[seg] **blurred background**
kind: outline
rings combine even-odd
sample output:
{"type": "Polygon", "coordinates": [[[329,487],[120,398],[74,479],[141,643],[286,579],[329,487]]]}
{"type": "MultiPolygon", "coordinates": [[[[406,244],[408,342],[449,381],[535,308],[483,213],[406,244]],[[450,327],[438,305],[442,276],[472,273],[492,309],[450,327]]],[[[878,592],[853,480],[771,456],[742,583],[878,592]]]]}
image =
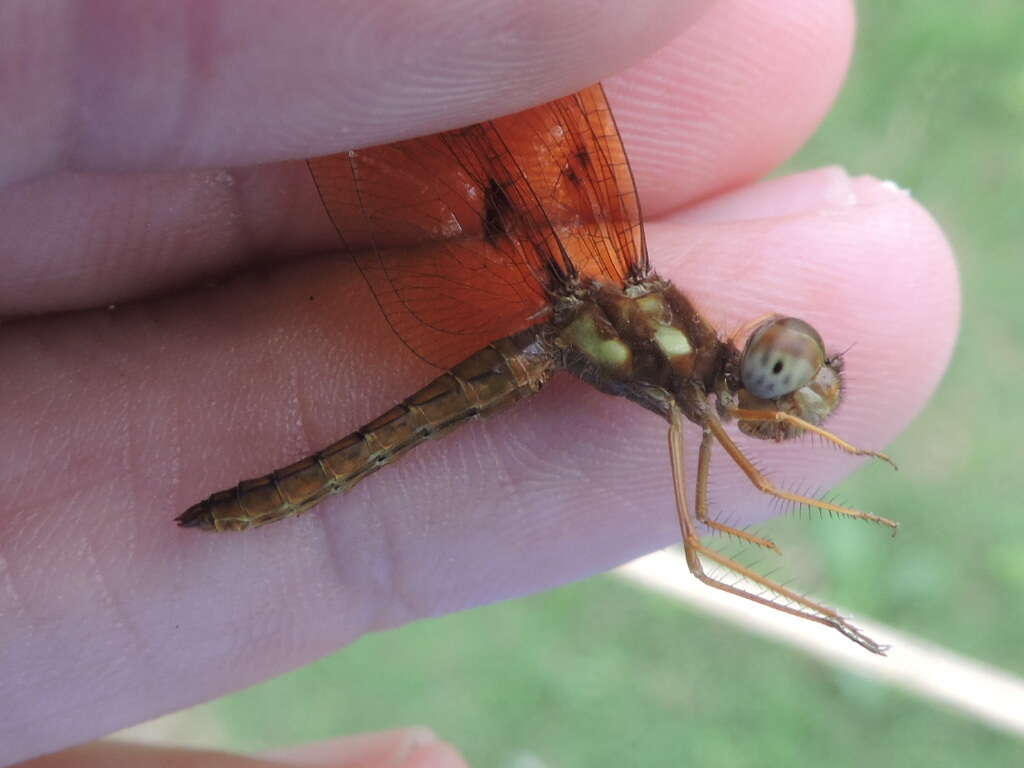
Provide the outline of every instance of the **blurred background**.
{"type": "MultiPolygon", "coordinates": [[[[408,724],[427,724],[460,748],[473,765],[518,768],[684,764],[750,767],[827,763],[833,768],[873,765],[1024,765],[1024,739],[865,675],[831,666],[783,643],[764,639],[609,574],[546,594],[426,622],[365,639],[330,658],[224,699],[164,719],[140,731],[165,738],[247,751],[408,724]]],[[[841,162],[853,174],[870,173],[908,188],[940,221],[954,245],[962,272],[965,315],[953,365],[928,409],[889,450],[902,461],[900,473],[869,465],[838,489],[839,497],[903,522],[897,546],[880,546],[877,529],[822,520],[785,521],[785,549],[811,559],[834,590],[821,598],[1015,674],[1024,675],[1024,523],[1021,512],[1021,444],[1024,427],[1019,401],[1024,375],[1024,58],[1021,0],[989,0],[974,4],[861,0],[859,38],[851,75],[834,111],[814,139],[781,173],[841,162]]]]}

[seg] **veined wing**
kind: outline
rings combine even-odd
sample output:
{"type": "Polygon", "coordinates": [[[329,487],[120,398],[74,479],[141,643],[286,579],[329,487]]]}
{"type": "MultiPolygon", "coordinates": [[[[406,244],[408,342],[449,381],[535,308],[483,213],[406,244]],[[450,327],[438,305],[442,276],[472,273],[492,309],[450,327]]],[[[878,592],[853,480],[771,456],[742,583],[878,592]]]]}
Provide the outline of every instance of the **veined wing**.
{"type": "Polygon", "coordinates": [[[644,276],[649,268],[635,186],[615,123],[600,84],[577,93],[517,114],[436,135],[309,160],[321,196],[347,252],[351,253],[393,329],[418,356],[445,369],[493,340],[535,323],[556,294],[566,291],[580,275],[617,283],[644,276]]]}

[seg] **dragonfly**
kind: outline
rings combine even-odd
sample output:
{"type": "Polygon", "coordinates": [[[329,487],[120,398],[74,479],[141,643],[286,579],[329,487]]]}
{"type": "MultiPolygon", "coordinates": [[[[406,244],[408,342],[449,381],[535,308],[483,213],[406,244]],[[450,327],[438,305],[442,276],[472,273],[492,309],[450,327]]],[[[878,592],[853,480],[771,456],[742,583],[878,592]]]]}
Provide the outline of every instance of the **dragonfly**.
{"type": "Polygon", "coordinates": [[[871,652],[884,655],[886,649],[832,609],[774,581],[707,544],[708,535],[725,534],[754,547],[779,552],[774,541],[715,519],[708,500],[712,452],[720,447],[761,493],[783,501],[896,528],[895,522],[873,514],[778,488],[747,456],[724,425],[732,421],[747,437],[779,442],[810,434],[848,453],[892,462],[886,454],[856,447],[820,426],[839,404],[843,391],[843,357],[828,353],[821,337],[809,323],[781,313],[753,320],[731,337],[722,337],[684,293],[653,270],[647,251],[638,196],[626,153],[601,84],[526,111],[438,134],[306,161],[344,251],[354,260],[391,328],[412,352],[441,371],[439,376],[382,415],[333,444],[293,464],[211,495],[176,518],[180,526],[209,531],[240,531],[299,515],[333,494],[343,493],[418,445],[533,396],[561,370],[609,395],[623,397],[665,419],[676,507],[686,562],[693,576],[712,587],[834,629],[871,652]],[[683,427],[687,420],[701,427],[693,505],[688,494],[683,427]]]}

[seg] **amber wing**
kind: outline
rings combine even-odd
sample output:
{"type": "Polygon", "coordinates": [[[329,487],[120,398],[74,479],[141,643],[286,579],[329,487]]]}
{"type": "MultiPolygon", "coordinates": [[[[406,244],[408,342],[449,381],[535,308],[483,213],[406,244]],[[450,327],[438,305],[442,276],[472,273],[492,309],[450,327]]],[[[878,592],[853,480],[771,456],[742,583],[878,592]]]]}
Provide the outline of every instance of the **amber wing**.
{"type": "Polygon", "coordinates": [[[489,342],[539,321],[554,295],[563,292],[581,275],[618,283],[645,275],[649,268],[637,196],[627,158],[600,84],[578,93],[517,114],[436,135],[310,160],[309,164],[321,196],[347,252],[351,253],[393,329],[415,354],[441,368],[450,367],[489,342]]]}

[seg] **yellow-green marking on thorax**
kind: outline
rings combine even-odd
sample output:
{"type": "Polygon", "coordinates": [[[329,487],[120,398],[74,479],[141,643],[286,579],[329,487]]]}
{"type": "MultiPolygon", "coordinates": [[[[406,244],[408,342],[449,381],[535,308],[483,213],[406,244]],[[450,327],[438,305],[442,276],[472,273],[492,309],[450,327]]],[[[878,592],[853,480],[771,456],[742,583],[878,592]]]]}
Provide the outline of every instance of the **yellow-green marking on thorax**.
{"type": "Polygon", "coordinates": [[[593,315],[588,313],[581,315],[568,326],[563,333],[563,337],[594,361],[603,366],[610,367],[617,367],[621,366],[629,361],[631,353],[625,342],[617,338],[606,338],[599,333],[593,315]]]}
{"type": "Polygon", "coordinates": [[[667,358],[688,355],[693,352],[693,348],[688,338],[683,331],[678,328],[671,326],[661,326],[655,331],[654,338],[656,343],[667,358]]]}
{"type": "Polygon", "coordinates": [[[672,316],[663,296],[651,294],[637,299],[636,304],[638,309],[646,318],[652,331],[653,340],[667,359],[690,355],[694,351],[691,342],[682,329],[672,324],[671,320],[672,316]]]}

